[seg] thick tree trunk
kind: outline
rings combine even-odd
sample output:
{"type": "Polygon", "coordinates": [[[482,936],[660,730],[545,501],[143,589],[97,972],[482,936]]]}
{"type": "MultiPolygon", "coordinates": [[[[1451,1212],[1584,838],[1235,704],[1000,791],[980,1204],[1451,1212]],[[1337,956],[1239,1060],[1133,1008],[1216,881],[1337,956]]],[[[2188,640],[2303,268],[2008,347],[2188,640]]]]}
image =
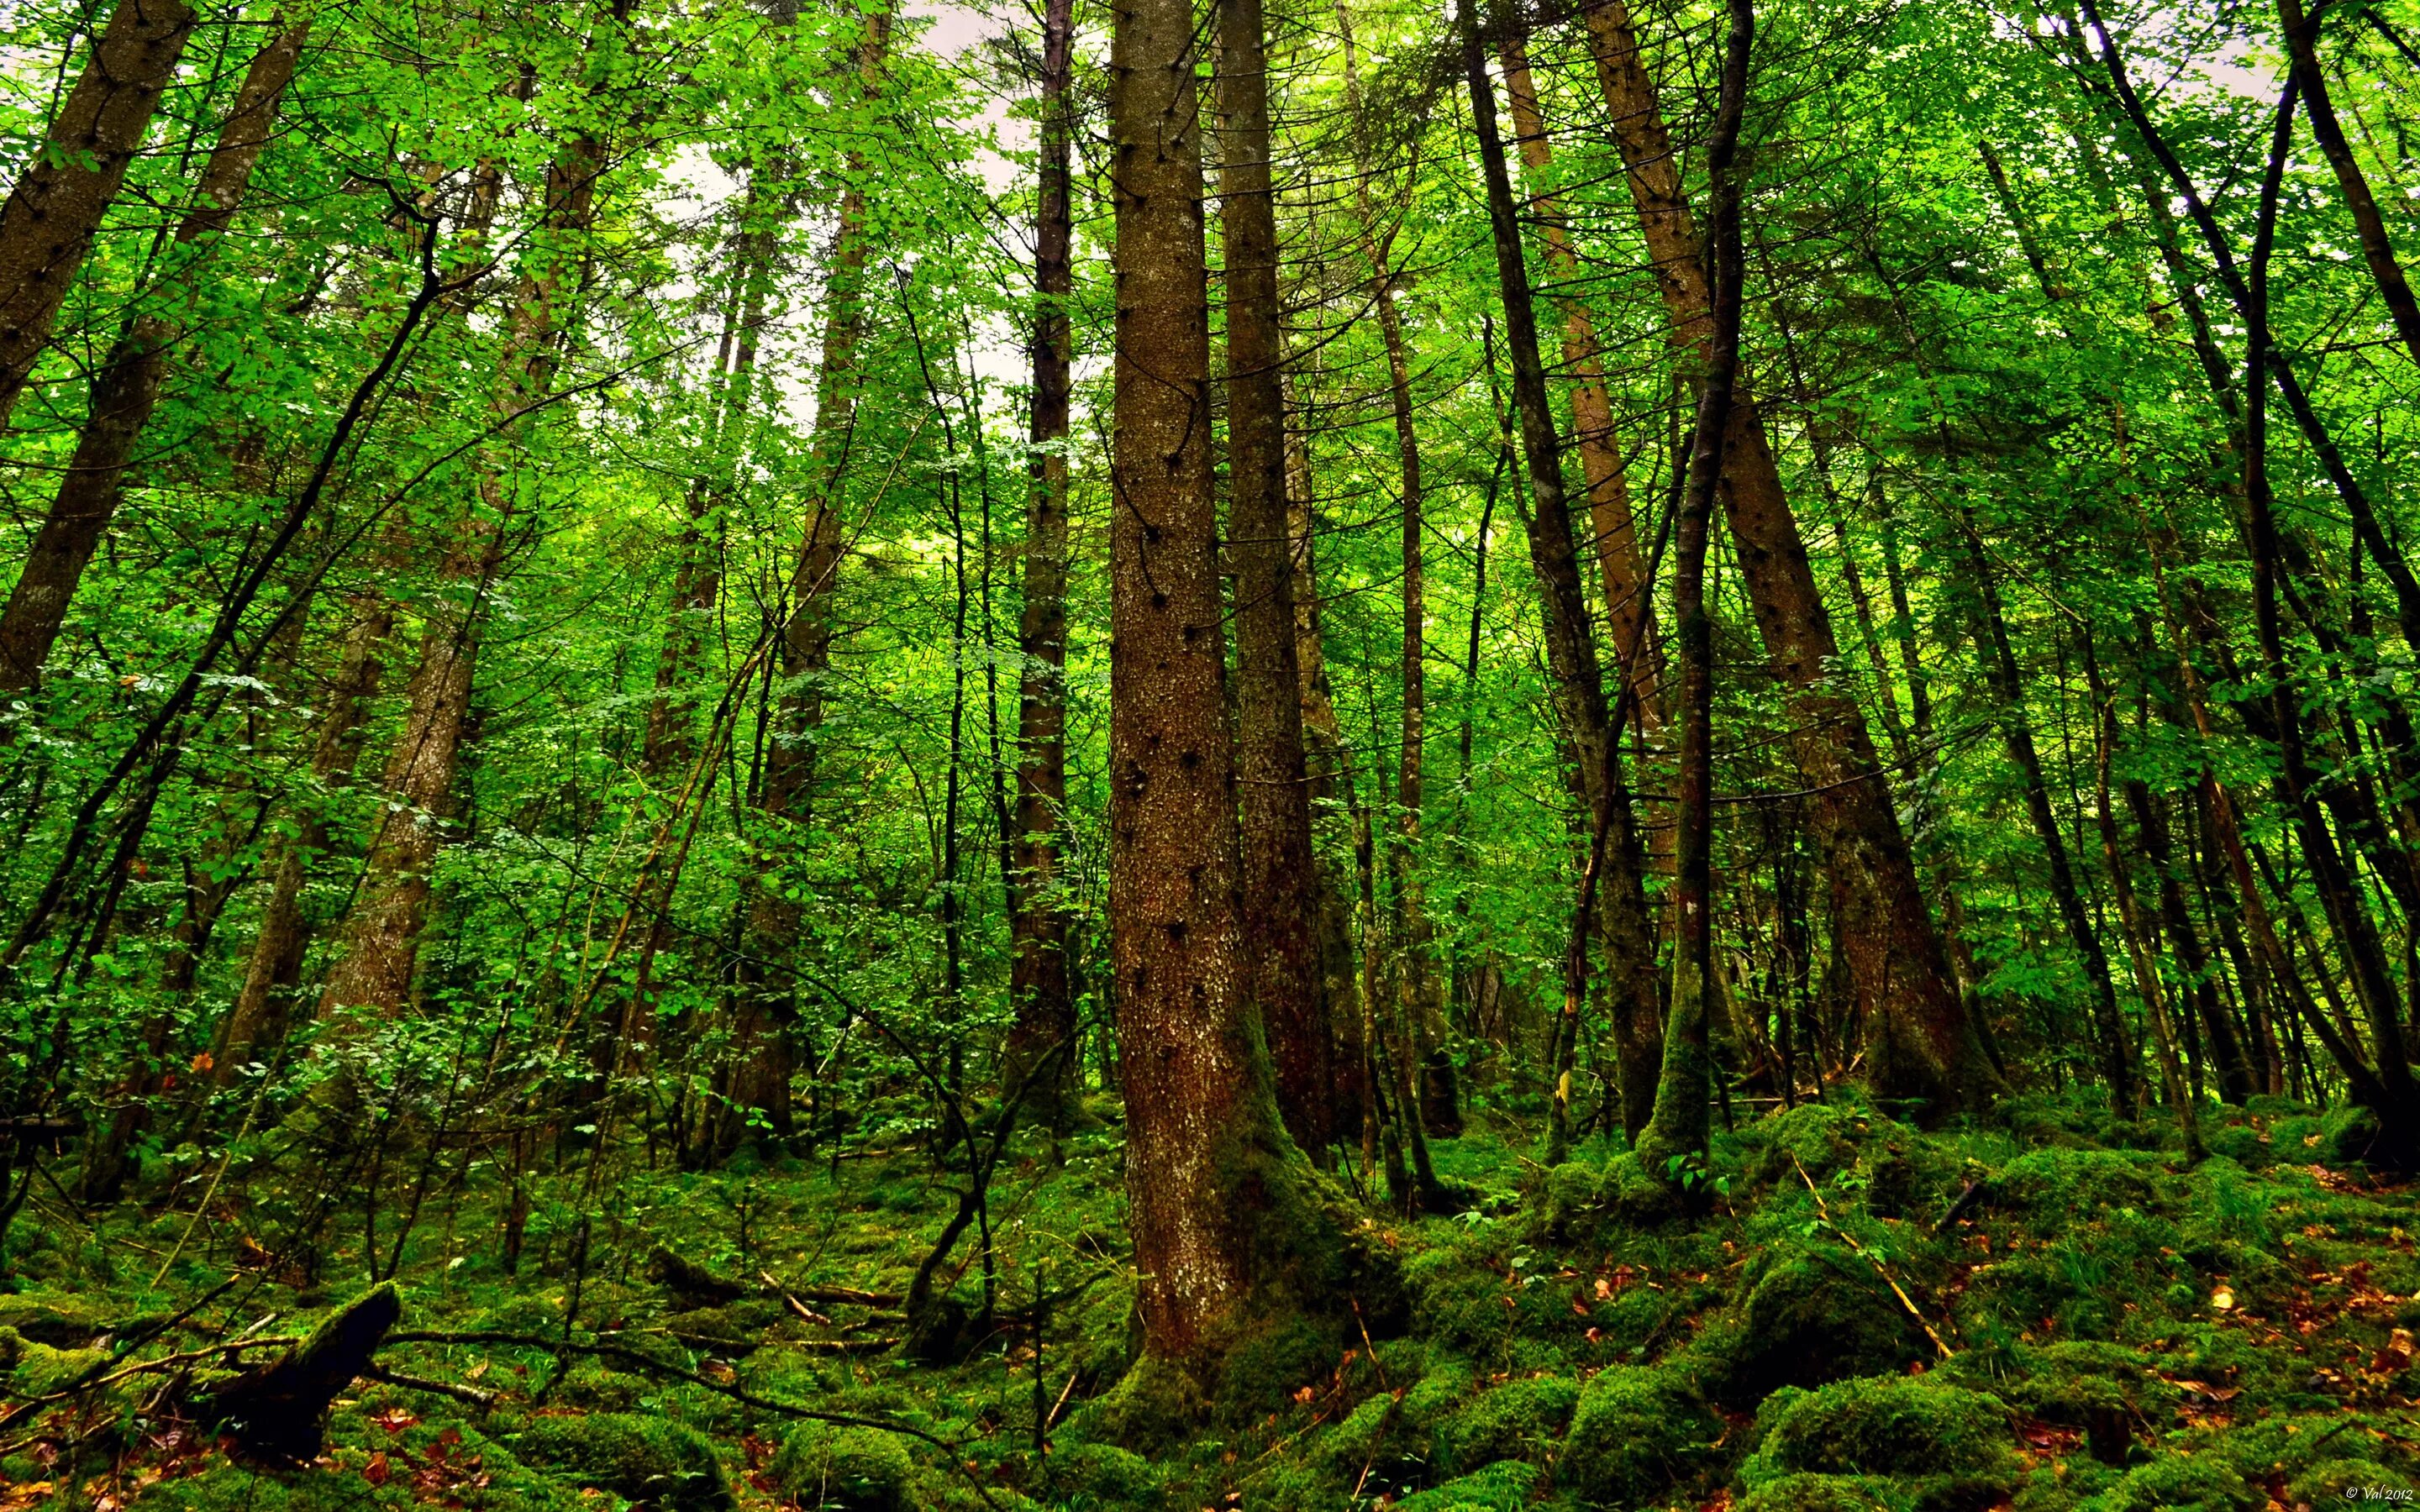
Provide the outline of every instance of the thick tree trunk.
{"type": "Polygon", "coordinates": [[[255,56],[173,239],[171,273],[154,285],[112,347],[93,380],[89,411],[76,450],[0,619],[0,695],[33,688],[89,561],[105,533],[122,495],[126,471],[158,402],[169,353],[180,332],[179,321],[163,306],[195,297],[191,282],[207,269],[200,244],[226,230],[242,198],[253,168],[270,137],[280,98],[292,77],[308,24],[283,33],[255,56]]]}
{"type": "MultiPolygon", "coordinates": [[[[1542,359],[1534,308],[1509,170],[1497,123],[1495,97],[1474,12],[1464,24],[1465,70],[1485,181],[1495,262],[1504,308],[1513,395],[1533,504],[1526,522],[1544,624],[1548,665],[1561,733],[1575,752],[1589,817],[1590,860],[1584,869],[1579,907],[1583,918],[1593,910],[1606,944],[1626,1125],[1643,1127],[1665,1054],[1659,1041],[1654,1066],[1645,1063],[1646,1026],[1659,1023],[1653,935],[1643,891],[1644,858],[1620,767],[1619,748],[1593,640],[1562,477],[1559,440],[1542,359]]],[[[1558,1027],[1550,1154],[1559,1159],[1569,1138],[1571,1060],[1581,998],[1567,981],[1562,1023],[1558,1027]]]]}
{"type": "Polygon", "coordinates": [[[1218,85],[1222,131],[1220,213],[1226,311],[1227,434],[1230,469],[1229,551],[1235,577],[1235,737],[1241,823],[1242,927],[1250,942],[1249,992],[1262,1021],[1275,1071],[1278,1104],[1288,1129],[1305,1149],[1324,1150],[1333,1138],[1324,1073],[1329,1031],[1322,1016],[1313,921],[1311,820],[1303,743],[1285,481],[1285,422],[1280,378],[1283,356],[1262,0],[1218,0],[1218,85]]]}
{"type": "Polygon", "coordinates": [[[1130,1386],[1138,1405],[1210,1387],[1228,1350],[1251,1334],[1343,1305],[1317,1278],[1338,1273],[1344,1245],[1309,1193],[1316,1177],[1286,1134],[1275,1105],[1243,933],[1233,748],[1224,720],[1222,604],[1210,439],[1209,330],[1193,17],[1187,0],[1140,0],[1118,12],[1112,39],[1110,116],[1117,297],[1111,529],[1110,903],[1133,1239],[1144,1360],[1130,1386]]]}
{"type": "MultiPolygon", "coordinates": [[[[1992,1099],[1999,1084],[1954,983],[1939,936],[1926,910],[1912,861],[1861,708],[1831,677],[1838,648],[1748,384],[1740,382],[1727,433],[1723,478],[1728,522],[1747,594],[1776,676],[1790,696],[1799,766],[1817,802],[1843,910],[1842,939],[1867,1041],[1869,1075],[1884,1096],[1918,1102],[1929,1119],[1979,1106],[1992,1099]]],[[[1586,14],[1599,76],[1678,352],[1688,366],[1702,369],[1710,331],[1708,292],[1695,224],[1652,82],[1645,69],[1625,0],[1598,0],[1586,14]]]]}
{"type": "Polygon", "coordinates": [[[1001,1073],[1004,1085],[1032,1082],[1029,1102],[1053,1128],[1065,1124],[1077,1085],[1077,1020],[1070,968],[1070,918],[1061,872],[1065,803],[1065,682],[1069,470],[1064,450],[1071,431],[1072,315],[1073,0],[1047,0],[1044,12],[1040,183],[1036,217],[1036,302],[1032,345],[1031,451],[1018,641],[1020,656],[1016,780],[1011,859],[1012,1000],[1016,1016],[1001,1073]]]}
{"type": "Polygon", "coordinates": [[[187,0],[119,0],[77,81],[23,174],[0,208],[0,427],[4,427],[28,382],[103,217],[117,193],[132,158],[140,148],[196,23],[187,0]]]}

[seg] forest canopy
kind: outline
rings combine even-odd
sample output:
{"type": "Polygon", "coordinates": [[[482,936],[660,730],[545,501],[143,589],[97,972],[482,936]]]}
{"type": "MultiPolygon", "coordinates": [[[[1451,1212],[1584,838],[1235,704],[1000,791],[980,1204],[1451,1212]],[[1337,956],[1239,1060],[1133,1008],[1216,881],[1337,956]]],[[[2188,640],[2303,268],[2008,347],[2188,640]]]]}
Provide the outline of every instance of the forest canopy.
{"type": "Polygon", "coordinates": [[[2412,1492],[2420,1455],[2410,1186],[2420,1174],[2420,581],[2412,563],[2420,381],[2420,7],[2408,0],[1142,0],[895,7],[891,0],[20,0],[0,17],[0,1506],[1253,1507],[2291,1508],[2412,1492]]]}

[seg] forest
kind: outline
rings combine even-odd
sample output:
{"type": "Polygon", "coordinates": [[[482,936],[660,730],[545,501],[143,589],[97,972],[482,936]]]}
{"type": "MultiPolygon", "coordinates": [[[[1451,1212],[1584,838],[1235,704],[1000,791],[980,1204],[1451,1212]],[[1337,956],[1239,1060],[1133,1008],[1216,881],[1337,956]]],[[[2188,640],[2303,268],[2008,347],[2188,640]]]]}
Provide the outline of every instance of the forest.
{"type": "Polygon", "coordinates": [[[2420,0],[10,0],[0,8],[0,1512],[564,1511],[2297,1512],[2420,1497],[2420,0]]]}

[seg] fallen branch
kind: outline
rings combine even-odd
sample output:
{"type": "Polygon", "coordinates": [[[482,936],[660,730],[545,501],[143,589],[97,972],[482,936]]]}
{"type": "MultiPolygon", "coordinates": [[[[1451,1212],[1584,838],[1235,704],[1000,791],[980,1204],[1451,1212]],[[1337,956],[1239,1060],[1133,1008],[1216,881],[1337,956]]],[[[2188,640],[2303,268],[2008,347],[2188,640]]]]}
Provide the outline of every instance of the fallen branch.
{"type": "Polygon", "coordinates": [[[362,1378],[410,1390],[448,1397],[486,1411],[491,1410],[499,1395],[493,1392],[411,1375],[373,1364],[362,1372],[362,1378]]]}

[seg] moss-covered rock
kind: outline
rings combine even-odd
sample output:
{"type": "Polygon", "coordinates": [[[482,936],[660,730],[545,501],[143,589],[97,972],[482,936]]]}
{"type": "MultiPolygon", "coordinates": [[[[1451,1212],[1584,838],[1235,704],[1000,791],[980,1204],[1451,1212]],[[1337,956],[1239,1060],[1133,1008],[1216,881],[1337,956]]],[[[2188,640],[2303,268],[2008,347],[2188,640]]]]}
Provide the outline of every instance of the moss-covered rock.
{"type": "Polygon", "coordinates": [[[104,1373],[112,1358],[108,1350],[100,1349],[61,1349],[25,1340],[20,1344],[14,1365],[8,1378],[13,1394],[26,1397],[43,1396],[62,1391],[104,1373]]]}
{"type": "Polygon", "coordinates": [[[612,1370],[593,1358],[580,1361],[557,1381],[551,1398],[562,1405],[592,1412],[626,1412],[637,1406],[651,1387],[644,1378],[612,1370]]]}
{"type": "Polygon", "coordinates": [[[787,1435],[772,1464],[772,1475],[783,1495],[802,1507],[835,1512],[905,1512],[915,1463],[899,1436],[872,1428],[809,1422],[787,1435]]]}
{"type": "Polygon", "coordinates": [[[1915,1512],[1916,1495],[1908,1487],[1885,1478],[1797,1473],[1768,1481],[1750,1491],[1736,1504],[1737,1512],[1915,1512]]]}
{"type": "Polygon", "coordinates": [[[1535,1504],[1535,1494],[1543,1478],[1538,1467],[1521,1460],[1510,1459],[1494,1463],[1445,1484],[1418,1492],[1395,1504],[1398,1512],[1523,1512],[1535,1504]]]}
{"type": "Polygon", "coordinates": [[[1516,1380],[1494,1388],[1442,1418],[1432,1431],[1433,1457],[1440,1473],[1468,1473],[1497,1460],[1544,1461],[1570,1424],[1581,1390],[1575,1381],[1555,1375],[1516,1380]]]}
{"type": "Polygon", "coordinates": [[[2250,1512],[2268,1504],[2266,1492],[2252,1485],[2219,1453],[2164,1456],[2127,1473],[2116,1486],[2079,1504],[2080,1512],[2250,1512]]]}
{"type": "Polygon", "coordinates": [[[2288,1485],[2287,1502],[2322,1508],[2364,1501],[2409,1501],[2415,1489],[2412,1477],[2369,1459],[2350,1458],[2324,1460],[2297,1474],[2288,1485]]]}
{"type": "Polygon", "coordinates": [[[2150,1157],[2102,1149],[2045,1149],[2028,1151],[2003,1166],[1991,1184],[1996,1201],[2040,1214],[2069,1219],[2099,1210],[2145,1204],[2151,1199],[2150,1157]]]}
{"type": "Polygon", "coordinates": [[[1700,1463],[1706,1447],[1720,1436],[1722,1429],[1682,1368],[1668,1364],[1651,1366],[1617,1366],[1598,1373],[1581,1391],[1558,1472],[1559,1479],[1588,1500],[1620,1505],[1651,1504],[1700,1463]]]}
{"type": "Polygon", "coordinates": [[[1785,1385],[1813,1386],[1842,1379],[1892,1372],[1932,1352],[1928,1340],[1869,1263],[1838,1243],[1794,1239],[1768,1249],[1751,1264],[1736,1327],[1721,1344],[1725,1356],[1716,1384],[1725,1402],[1748,1407],[1785,1385]]]}
{"type": "Polygon", "coordinates": [[[659,1418],[628,1413],[601,1413],[538,1417],[510,1442],[514,1453],[526,1461],[558,1473],[576,1482],[673,1512],[720,1512],[735,1504],[712,1444],[690,1427],[659,1418]]]}
{"type": "Polygon", "coordinates": [[[1143,1507],[1152,1504],[1160,1490],[1160,1475],[1149,1460],[1126,1448],[1107,1443],[1078,1443],[1050,1457],[1050,1476],[1056,1487],[1074,1497],[1089,1498],[1089,1504],[1098,1507],[1143,1507]]]}
{"type": "Polygon", "coordinates": [[[2009,1409],[1997,1396],[1941,1382],[1930,1376],[1891,1376],[1841,1381],[1809,1391],[1784,1388],[1760,1410],[1756,1429],[1757,1449],[1740,1469],[1742,1484],[1754,1488],[1796,1473],[1850,1475],[2012,1474],[2016,1468],[2009,1409]]]}

